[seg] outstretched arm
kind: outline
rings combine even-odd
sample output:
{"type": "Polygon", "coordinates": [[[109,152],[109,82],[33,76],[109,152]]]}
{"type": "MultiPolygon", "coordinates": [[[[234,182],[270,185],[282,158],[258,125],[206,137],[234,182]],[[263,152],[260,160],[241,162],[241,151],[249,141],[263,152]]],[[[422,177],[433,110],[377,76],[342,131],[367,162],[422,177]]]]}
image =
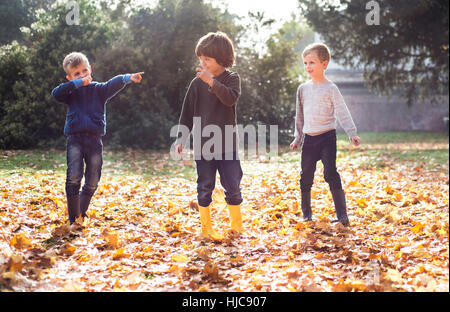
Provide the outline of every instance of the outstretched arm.
{"type": "Polygon", "coordinates": [[[106,101],[112,98],[118,93],[128,84],[132,82],[136,83],[140,83],[142,79],[143,72],[138,72],[140,73],[131,74],[119,75],[111,79],[107,82],[99,84],[100,89],[102,94],[102,98],[106,101]]]}

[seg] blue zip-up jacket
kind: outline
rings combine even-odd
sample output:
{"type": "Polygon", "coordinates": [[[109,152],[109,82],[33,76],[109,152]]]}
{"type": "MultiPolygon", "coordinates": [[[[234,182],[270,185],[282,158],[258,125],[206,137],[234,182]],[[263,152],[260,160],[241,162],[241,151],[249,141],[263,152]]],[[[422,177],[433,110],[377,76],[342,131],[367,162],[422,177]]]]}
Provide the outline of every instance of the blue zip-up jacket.
{"type": "Polygon", "coordinates": [[[92,82],[86,86],[82,86],[82,79],[74,80],[60,85],[52,91],[53,98],[58,101],[68,105],[68,109],[65,122],[64,133],[66,135],[81,133],[88,133],[101,136],[106,135],[106,113],[105,108],[107,101],[113,97],[125,87],[130,81],[131,74],[117,76],[104,83],[92,82]]]}

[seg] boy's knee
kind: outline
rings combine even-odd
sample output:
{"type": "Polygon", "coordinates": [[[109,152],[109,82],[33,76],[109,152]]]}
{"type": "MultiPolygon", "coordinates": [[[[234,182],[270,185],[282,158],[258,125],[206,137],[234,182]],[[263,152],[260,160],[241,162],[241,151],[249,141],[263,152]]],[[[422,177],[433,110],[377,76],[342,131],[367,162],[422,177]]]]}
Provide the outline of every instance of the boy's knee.
{"type": "Polygon", "coordinates": [[[204,194],[198,194],[198,205],[202,207],[208,207],[212,202],[212,195],[208,196],[204,194]]]}
{"type": "Polygon", "coordinates": [[[69,196],[78,195],[80,190],[81,184],[79,183],[72,183],[66,182],[65,191],[66,189],[66,195],[69,196]]]}
{"type": "Polygon", "coordinates": [[[243,201],[241,194],[240,192],[239,194],[235,194],[231,196],[226,196],[225,201],[226,201],[228,205],[240,205],[243,201]]]}
{"type": "Polygon", "coordinates": [[[324,177],[325,181],[329,184],[331,190],[332,189],[342,189],[342,185],[340,176],[338,172],[336,171],[330,174],[330,173],[325,174],[324,177]]]}
{"type": "Polygon", "coordinates": [[[98,185],[93,185],[85,184],[83,187],[82,194],[92,197],[96,191],[98,187],[98,185]]]}

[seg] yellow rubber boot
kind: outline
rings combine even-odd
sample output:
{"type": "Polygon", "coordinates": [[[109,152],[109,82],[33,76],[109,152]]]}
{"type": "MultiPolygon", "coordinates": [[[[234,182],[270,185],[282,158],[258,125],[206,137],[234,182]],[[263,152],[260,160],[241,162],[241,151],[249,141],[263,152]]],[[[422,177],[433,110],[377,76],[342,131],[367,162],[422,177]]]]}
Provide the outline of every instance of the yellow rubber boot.
{"type": "Polygon", "coordinates": [[[206,207],[199,206],[200,217],[201,225],[201,233],[202,237],[207,237],[215,239],[219,238],[220,236],[217,232],[213,230],[211,222],[210,210],[210,206],[206,207]]]}
{"type": "Polygon", "coordinates": [[[231,229],[239,233],[243,233],[242,219],[241,212],[241,206],[239,205],[228,205],[230,216],[230,223],[231,229]]]}

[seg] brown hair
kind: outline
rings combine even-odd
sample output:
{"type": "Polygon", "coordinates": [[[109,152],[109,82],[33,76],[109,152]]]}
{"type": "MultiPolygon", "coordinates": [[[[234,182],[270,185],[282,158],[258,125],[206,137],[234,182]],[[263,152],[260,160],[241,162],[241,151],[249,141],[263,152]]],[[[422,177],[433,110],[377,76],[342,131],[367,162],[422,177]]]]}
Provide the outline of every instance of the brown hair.
{"type": "Polygon", "coordinates": [[[195,52],[197,56],[205,56],[210,57],[215,59],[218,64],[224,66],[225,68],[229,68],[233,66],[235,61],[234,49],[233,44],[229,37],[224,33],[219,31],[215,33],[211,32],[199,39],[196,47],[195,52]]]}
{"type": "Polygon", "coordinates": [[[320,61],[322,62],[326,61],[330,61],[331,58],[329,49],[325,44],[321,43],[315,43],[308,45],[304,50],[302,54],[303,57],[313,52],[316,52],[320,61]]]}
{"type": "Polygon", "coordinates": [[[78,52],[72,52],[66,56],[63,62],[63,67],[66,73],[69,68],[76,67],[83,63],[89,66],[89,62],[87,57],[82,53],[78,52]]]}

